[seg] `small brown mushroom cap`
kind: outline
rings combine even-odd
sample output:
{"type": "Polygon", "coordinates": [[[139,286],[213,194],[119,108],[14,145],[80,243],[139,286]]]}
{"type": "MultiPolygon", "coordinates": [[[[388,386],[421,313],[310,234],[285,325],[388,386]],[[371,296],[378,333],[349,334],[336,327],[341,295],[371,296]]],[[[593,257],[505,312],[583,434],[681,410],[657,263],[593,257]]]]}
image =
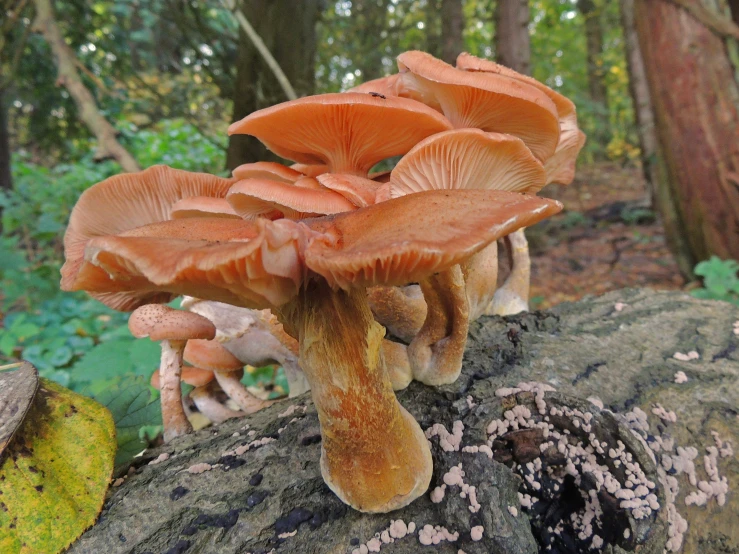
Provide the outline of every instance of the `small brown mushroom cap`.
{"type": "Polygon", "coordinates": [[[233,185],[227,196],[227,200],[239,215],[244,218],[263,216],[273,219],[272,214],[276,212],[289,219],[300,219],[322,215],[339,213],[355,209],[354,205],[342,195],[322,186],[313,178],[302,177],[293,184],[289,184],[265,179],[248,179],[240,181],[233,185]]]}
{"type": "MultiPolygon", "coordinates": [[[[181,381],[192,386],[197,387],[203,386],[213,381],[214,377],[213,371],[203,369],[191,366],[183,366],[181,373],[181,381]]],[[[161,386],[159,369],[157,369],[152,374],[150,382],[151,386],[160,391],[161,386]]]]}
{"type": "Polygon", "coordinates": [[[511,135],[496,133],[486,133],[478,129],[460,129],[437,134],[419,143],[401,159],[391,173],[390,182],[390,197],[396,197],[423,190],[442,189],[490,189],[530,193],[537,193],[545,185],[546,173],[543,166],[520,139],[511,135]]]}
{"type": "Polygon", "coordinates": [[[327,164],[330,172],[356,174],[364,177],[377,162],[406,152],[419,141],[435,133],[450,129],[451,125],[442,115],[424,105],[405,98],[389,97],[385,99],[358,93],[333,93],[300,98],[257,111],[229,126],[229,134],[249,134],[255,136],[271,150],[282,157],[306,164],[327,164]]]}
{"type": "Polygon", "coordinates": [[[128,324],[130,332],[137,338],[147,337],[154,341],[170,340],[211,339],[215,337],[216,329],[212,322],[201,315],[186,311],[174,309],[162,304],[148,304],[135,309],[129,318],[128,324]]]}
{"type": "Polygon", "coordinates": [[[170,215],[172,219],[177,219],[197,217],[210,217],[238,219],[239,215],[235,212],[226,199],[198,196],[185,198],[172,205],[170,215]]]}
{"type": "Polygon", "coordinates": [[[212,340],[189,340],[186,346],[183,357],[187,362],[199,367],[212,371],[231,372],[243,369],[244,364],[222,345],[218,341],[212,340]]]}
{"type": "Polygon", "coordinates": [[[532,85],[505,75],[464,71],[456,68],[423,52],[411,51],[399,55],[397,59],[401,74],[398,89],[398,95],[417,99],[440,110],[452,123],[455,128],[478,128],[484,131],[510,134],[521,138],[539,160],[544,161],[553,155],[559,139],[560,130],[556,106],[546,94],[532,85]]]}
{"type": "Polygon", "coordinates": [[[292,183],[304,175],[302,172],[275,162],[266,162],[262,161],[240,165],[232,171],[233,178],[240,180],[255,178],[292,183]]]}
{"type": "Polygon", "coordinates": [[[305,261],[308,268],[324,277],[332,287],[347,289],[357,286],[400,285],[418,281],[461,262],[491,242],[521,227],[528,226],[561,210],[562,206],[558,201],[503,191],[479,190],[434,190],[411,194],[352,212],[304,222],[314,230],[323,234],[311,239],[305,251],[305,261]]]}

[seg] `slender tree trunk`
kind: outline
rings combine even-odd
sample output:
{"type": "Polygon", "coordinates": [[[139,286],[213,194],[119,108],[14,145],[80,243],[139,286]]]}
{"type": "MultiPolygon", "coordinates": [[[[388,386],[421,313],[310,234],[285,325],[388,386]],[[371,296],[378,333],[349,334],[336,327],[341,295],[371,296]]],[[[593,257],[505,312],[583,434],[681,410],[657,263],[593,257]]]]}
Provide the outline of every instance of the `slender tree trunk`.
{"type": "Polygon", "coordinates": [[[441,0],[428,0],[425,15],[426,40],[425,51],[438,58],[442,58],[441,19],[441,0]]]}
{"type": "Polygon", "coordinates": [[[58,83],[65,87],[74,101],[78,111],[78,116],[95,136],[98,142],[98,150],[97,157],[111,157],[116,160],[124,171],[131,172],[139,171],[139,167],[135,159],[116,139],[117,132],[114,128],[103,116],[99,110],[93,96],[81,80],[76,65],[75,54],[67,44],[56,22],[50,0],[33,0],[36,8],[36,17],[35,28],[39,29],[52,50],[58,70],[58,83]]]}
{"type": "MultiPolygon", "coordinates": [[[[272,54],[299,96],[310,94],[314,91],[316,38],[315,27],[320,12],[321,0],[250,0],[241,4],[240,8],[272,54]]],[[[286,100],[284,92],[272,72],[247,36],[240,30],[236,67],[236,76],[234,94],[233,121],[239,120],[254,111],[286,100]]],[[[229,140],[227,166],[230,170],[241,164],[267,159],[276,159],[255,138],[242,135],[232,135],[229,140]]]]}
{"type": "Polygon", "coordinates": [[[729,0],[729,5],[732,18],[735,24],[739,25],[739,0],[729,0]]]}
{"type": "Polygon", "coordinates": [[[529,23],[529,11],[528,0],[498,0],[495,12],[495,49],[497,62],[524,74],[530,74],[530,40],[528,27],[529,23]]]}
{"type": "Polygon", "coordinates": [[[593,138],[601,147],[601,151],[605,151],[605,147],[610,139],[609,119],[607,89],[605,78],[605,71],[602,58],[603,50],[603,30],[601,14],[601,8],[595,4],[594,0],[578,0],[578,6],[585,20],[586,45],[587,49],[587,67],[589,94],[595,108],[596,116],[596,130],[593,138]]]}
{"type": "Polygon", "coordinates": [[[10,190],[12,186],[11,161],[10,139],[8,127],[7,106],[5,103],[4,90],[0,87],[0,191],[5,190],[10,190]]]}
{"type": "Polygon", "coordinates": [[[361,56],[355,60],[355,64],[362,73],[361,78],[363,82],[382,77],[385,73],[383,63],[384,51],[379,45],[383,42],[380,34],[388,28],[386,24],[389,0],[353,0],[352,5],[352,17],[356,26],[356,31],[360,39],[360,48],[361,56]]]}
{"type": "Polygon", "coordinates": [[[464,18],[462,0],[441,0],[441,58],[448,63],[454,64],[458,55],[465,50],[463,35],[464,23],[464,18]]]}
{"type": "Polygon", "coordinates": [[[722,258],[739,258],[739,89],[726,42],[685,10],[668,0],[636,0],[635,20],[651,93],[659,145],[663,154],[667,180],[658,184],[657,197],[658,207],[668,225],[666,231],[682,271],[689,276],[695,263],[714,254],[722,258]]]}
{"type": "Polygon", "coordinates": [[[648,82],[634,21],[634,0],[620,0],[621,15],[626,51],[626,57],[629,74],[629,86],[635,114],[640,145],[642,167],[651,204],[655,206],[655,188],[660,178],[658,174],[657,151],[657,141],[648,82]]]}

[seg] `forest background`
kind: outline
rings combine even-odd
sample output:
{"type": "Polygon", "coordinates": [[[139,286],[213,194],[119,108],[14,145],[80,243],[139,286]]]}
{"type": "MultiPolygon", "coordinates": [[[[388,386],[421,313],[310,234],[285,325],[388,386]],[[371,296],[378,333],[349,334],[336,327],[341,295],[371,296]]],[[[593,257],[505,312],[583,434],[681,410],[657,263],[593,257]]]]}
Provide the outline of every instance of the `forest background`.
{"type": "MultiPolygon", "coordinates": [[[[396,71],[395,56],[405,50],[422,49],[452,64],[462,50],[526,72],[576,102],[580,126],[589,137],[579,160],[578,177],[570,188],[545,192],[566,202],[564,214],[527,232],[533,250],[532,307],[542,307],[623,286],[688,287],[697,295],[739,303],[738,257],[739,241],[739,115],[739,0],[247,0],[237,4],[216,0],[0,0],[0,319],[0,364],[23,358],[34,364],[43,376],[91,396],[114,398],[127,391],[121,410],[129,414],[134,446],[156,433],[158,411],[146,381],[158,363],[158,345],[129,336],[126,314],[116,313],[83,295],[58,291],[64,227],[74,204],[83,190],[115,173],[158,164],[225,175],[241,163],[275,158],[253,137],[226,137],[227,124],[257,110],[288,99],[285,90],[238,20],[249,21],[298,95],[340,91],[396,71]],[[700,159],[703,145],[709,150],[701,166],[691,166],[690,150],[700,159]],[[691,137],[691,123],[703,125],[691,137]]],[[[268,368],[247,372],[246,381],[278,393],[286,384],[268,368]]]]}

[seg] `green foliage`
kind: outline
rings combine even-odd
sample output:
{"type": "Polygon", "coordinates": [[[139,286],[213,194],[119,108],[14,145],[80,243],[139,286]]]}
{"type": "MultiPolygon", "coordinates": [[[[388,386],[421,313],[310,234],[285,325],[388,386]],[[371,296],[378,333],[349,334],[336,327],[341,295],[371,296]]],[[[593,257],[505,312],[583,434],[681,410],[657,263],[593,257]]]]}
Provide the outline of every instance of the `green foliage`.
{"type": "Polygon", "coordinates": [[[92,393],[92,397],[111,411],[115,424],[118,449],[115,459],[115,465],[117,469],[124,465],[149,446],[150,440],[158,434],[161,428],[161,412],[159,400],[152,395],[151,388],[143,377],[128,377],[111,384],[98,392],[92,393]]]}
{"type": "Polygon", "coordinates": [[[703,288],[692,291],[692,295],[698,298],[725,301],[733,304],[739,307],[739,263],[734,260],[722,260],[716,256],[712,256],[709,260],[700,262],[694,269],[695,274],[703,277],[703,288]]]}

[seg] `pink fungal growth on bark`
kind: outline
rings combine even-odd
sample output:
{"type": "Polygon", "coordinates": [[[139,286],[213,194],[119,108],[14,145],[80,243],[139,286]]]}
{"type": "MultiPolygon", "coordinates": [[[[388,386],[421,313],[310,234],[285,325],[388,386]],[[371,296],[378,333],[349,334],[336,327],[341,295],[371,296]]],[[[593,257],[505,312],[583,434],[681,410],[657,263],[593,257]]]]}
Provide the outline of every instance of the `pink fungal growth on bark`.
{"type": "Polygon", "coordinates": [[[439,526],[433,526],[427,523],[418,533],[420,543],[425,546],[436,545],[444,541],[455,542],[459,537],[459,532],[449,532],[445,527],[439,526]]]}
{"type": "Polygon", "coordinates": [[[617,302],[614,306],[615,311],[617,312],[621,312],[624,308],[628,306],[628,304],[620,302],[617,302]]]}
{"type": "Polygon", "coordinates": [[[471,530],[471,539],[476,542],[481,540],[483,536],[484,532],[484,527],[482,526],[474,526],[471,530]]]}
{"type": "Polygon", "coordinates": [[[352,550],[352,554],[367,554],[380,552],[384,545],[393,543],[407,536],[415,531],[415,524],[412,522],[406,525],[405,521],[400,520],[391,520],[389,527],[377,533],[365,543],[352,550]]]}
{"type": "Polygon", "coordinates": [[[737,336],[739,336],[739,320],[738,320],[733,323],[733,334],[737,336]]]}
{"type": "Polygon", "coordinates": [[[677,384],[682,384],[687,382],[688,378],[686,374],[682,371],[679,371],[675,373],[674,378],[674,382],[677,384]]]}
{"type": "Polygon", "coordinates": [[[695,360],[701,358],[697,351],[694,350],[687,353],[687,354],[679,352],[673,353],[673,358],[680,361],[688,361],[695,360]]]}
{"type": "Polygon", "coordinates": [[[656,404],[654,408],[652,409],[652,413],[658,417],[665,422],[674,423],[677,421],[677,417],[674,411],[669,411],[664,408],[661,404],[656,404]]]}
{"type": "Polygon", "coordinates": [[[430,440],[433,436],[439,436],[439,445],[445,452],[459,451],[464,431],[464,424],[458,420],[453,423],[451,434],[442,424],[437,423],[425,431],[426,438],[430,440]]]}

